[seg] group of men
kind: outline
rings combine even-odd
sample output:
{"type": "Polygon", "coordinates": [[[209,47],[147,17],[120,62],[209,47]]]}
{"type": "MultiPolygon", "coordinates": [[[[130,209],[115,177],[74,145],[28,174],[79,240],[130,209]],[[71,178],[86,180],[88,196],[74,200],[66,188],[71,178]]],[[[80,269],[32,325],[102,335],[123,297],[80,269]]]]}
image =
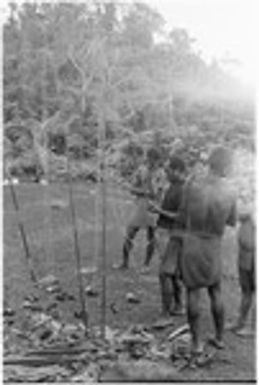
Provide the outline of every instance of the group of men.
{"type": "Polygon", "coordinates": [[[244,329],[248,313],[251,307],[255,288],[254,266],[255,246],[255,225],[252,215],[248,212],[238,213],[236,196],[228,181],[228,177],[231,165],[231,152],[223,146],[218,146],[213,150],[208,159],[208,169],[205,176],[187,175],[187,170],[183,157],[173,153],[161,168],[161,155],[155,148],[149,148],[146,153],[146,158],[134,175],[130,189],[136,200],[133,216],[127,228],[123,249],[123,258],[121,268],[126,270],[129,266],[129,259],[134,239],[140,229],[146,229],[147,233],[146,257],[143,266],[148,269],[156,244],[160,255],[159,276],[163,316],[183,315],[186,311],[191,334],[191,352],[194,357],[202,353],[204,344],[201,340],[200,304],[201,300],[201,289],[206,288],[210,299],[212,316],[215,330],[215,335],[208,341],[220,350],[224,348],[223,336],[224,330],[224,309],[222,295],[222,258],[221,253],[222,239],[226,226],[236,227],[237,222],[241,223],[238,234],[239,250],[238,264],[239,268],[239,278],[242,295],[238,320],[230,328],[241,334],[244,329]],[[186,301],[183,300],[186,292],[186,301]]]}

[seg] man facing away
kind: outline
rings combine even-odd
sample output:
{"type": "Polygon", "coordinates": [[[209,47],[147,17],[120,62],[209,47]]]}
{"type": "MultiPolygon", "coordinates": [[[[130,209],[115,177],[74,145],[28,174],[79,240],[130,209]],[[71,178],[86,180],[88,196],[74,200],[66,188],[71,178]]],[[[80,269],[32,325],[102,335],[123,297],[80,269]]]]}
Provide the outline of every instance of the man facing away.
{"type": "Polygon", "coordinates": [[[162,187],[164,182],[162,172],[159,166],[161,160],[159,151],[152,147],[147,150],[146,157],[146,162],[140,165],[133,178],[132,185],[130,188],[130,192],[135,196],[135,205],[132,217],[126,229],[126,234],[123,246],[123,260],[120,269],[127,269],[129,266],[129,256],[132,248],[134,239],[140,229],[146,229],[147,235],[146,257],[143,265],[148,268],[154,252],[155,246],[155,238],[156,216],[148,211],[149,199],[156,200],[160,199],[162,187]]]}
{"type": "Polygon", "coordinates": [[[203,352],[203,345],[201,340],[200,305],[201,289],[206,288],[209,295],[211,306],[211,313],[214,321],[215,335],[210,341],[216,348],[224,348],[223,338],[224,324],[224,310],[221,289],[221,271],[222,267],[221,258],[221,248],[222,238],[226,225],[235,226],[236,222],[236,202],[235,195],[226,178],[230,164],[231,158],[229,151],[223,147],[216,147],[209,158],[209,165],[207,175],[197,180],[193,178],[186,182],[182,207],[182,219],[185,225],[185,233],[183,237],[183,246],[180,264],[182,278],[187,290],[187,314],[191,335],[191,352],[195,356],[203,352]]]}

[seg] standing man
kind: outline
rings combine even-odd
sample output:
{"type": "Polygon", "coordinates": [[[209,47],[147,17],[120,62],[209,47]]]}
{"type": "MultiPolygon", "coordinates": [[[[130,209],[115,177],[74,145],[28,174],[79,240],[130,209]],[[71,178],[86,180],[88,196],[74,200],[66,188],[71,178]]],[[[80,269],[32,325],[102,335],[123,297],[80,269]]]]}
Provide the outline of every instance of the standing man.
{"type": "Polygon", "coordinates": [[[132,217],[127,227],[126,234],[123,246],[123,260],[120,268],[125,269],[129,268],[129,257],[133,244],[134,239],[140,229],[146,229],[147,235],[146,257],[144,263],[144,267],[148,268],[154,252],[155,244],[155,237],[156,215],[151,213],[148,211],[149,203],[149,199],[156,200],[160,199],[163,183],[163,174],[160,167],[160,152],[152,147],[147,150],[146,157],[146,161],[139,167],[134,176],[130,191],[135,197],[135,206],[132,217]]]}
{"type": "Polygon", "coordinates": [[[209,165],[208,172],[206,176],[199,179],[192,178],[186,182],[182,207],[182,218],[185,225],[186,232],[183,238],[183,247],[181,259],[181,272],[184,283],[187,289],[187,315],[191,333],[192,340],[191,351],[194,356],[201,353],[203,349],[203,345],[201,340],[200,305],[201,289],[206,288],[210,299],[211,307],[211,313],[214,321],[215,335],[210,341],[216,348],[220,349],[224,348],[223,338],[224,324],[224,310],[221,289],[221,271],[222,267],[221,258],[221,248],[222,238],[226,225],[235,226],[236,222],[236,202],[235,195],[227,180],[227,176],[231,162],[230,152],[225,147],[217,147],[211,154],[208,161],[209,165]]]}
{"type": "Polygon", "coordinates": [[[253,333],[252,327],[249,329],[246,324],[249,313],[252,307],[256,289],[255,266],[256,243],[255,239],[256,233],[255,223],[252,212],[248,209],[246,209],[239,214],[240,227],[238,233],[238,272],[241,291],[241,298],[239,312],[236,322],[228,327],[229,329],[234,331],[237,335],[244,336],[252,335],[253,333]]]}
{"type": "Polygon", "coordinates": [[[169,185],[164,194],[161,206],[161,209],[153,206],[153,210],[159,213],[157,224],[158,242],[160,258],[159,277],[161,297],[162,307],[162,317],[166,318],[172,315],[184,315],[183,300],[183,289],[179,269],[179,261],[181,257],[182,243],[182,239],[177,232],[181,227],[177,219],[179,209],[181,205],[183,193],[183,189],[185,178],[185,162],[178,156],[174,155],[170,157],[166,172],[169,183],[169,185]]]}

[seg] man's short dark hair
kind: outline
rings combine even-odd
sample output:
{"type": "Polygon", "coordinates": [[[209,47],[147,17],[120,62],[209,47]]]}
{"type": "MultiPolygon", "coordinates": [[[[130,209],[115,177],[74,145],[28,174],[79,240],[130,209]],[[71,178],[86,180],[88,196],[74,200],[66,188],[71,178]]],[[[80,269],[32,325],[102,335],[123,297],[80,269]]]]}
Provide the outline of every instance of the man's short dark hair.
{"type": "Polygon", "coordinates": [[[213,170],[220,174],[224,173],[224,171],[228,169],[231,163],[231,154],[230,150],[223,146],[219,146],[215,147],[210,156],[208,161],[211,168],[213,170]]]}

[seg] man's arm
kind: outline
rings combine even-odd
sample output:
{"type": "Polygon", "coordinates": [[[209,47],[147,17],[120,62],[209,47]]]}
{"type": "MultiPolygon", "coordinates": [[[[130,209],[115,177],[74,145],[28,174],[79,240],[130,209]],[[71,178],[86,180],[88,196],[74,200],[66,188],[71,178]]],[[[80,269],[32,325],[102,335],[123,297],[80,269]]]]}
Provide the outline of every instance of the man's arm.
{"type": "Polygon", "coordinates": [[[233,199],[233,200],[230,211],[228,218],[226,222],[227,225],[233,227],[235,227],[237,223],[238,218],[237,209],[236,199],[233,199]]]}
{"type": "Polygon", "coordinates": [[[188,210],[189,198],[191,188],[191,184],[194,179],[194,175],[190,175],[185,182],[183,187],[181,203],[179,209],[179,214],[178,221],[182,226],[186,226],[188,214],[187,215],[188,210]]]}
{"type": "Polygon", "coordinates": [[[148,177],[148,173],[146,168],[144,166],[140,166],[139,168],[134,175],[131,181],[131,185],[129,187],[129,191],[134,195],[144,197],[151,199],[155,198],[154,197],[154,192],[147,188],[147,184],[146,181],[148,177]]]}
{"type": "Polygon", "coordinates": [[[179,215],[180,214],[176,213],[170,211],[164,210],[159,206],[153,202],[149,202],[149,210],[155,213],[157,213],[165,216],[169,218],[170,219],[176,219],[179,215]]]}

